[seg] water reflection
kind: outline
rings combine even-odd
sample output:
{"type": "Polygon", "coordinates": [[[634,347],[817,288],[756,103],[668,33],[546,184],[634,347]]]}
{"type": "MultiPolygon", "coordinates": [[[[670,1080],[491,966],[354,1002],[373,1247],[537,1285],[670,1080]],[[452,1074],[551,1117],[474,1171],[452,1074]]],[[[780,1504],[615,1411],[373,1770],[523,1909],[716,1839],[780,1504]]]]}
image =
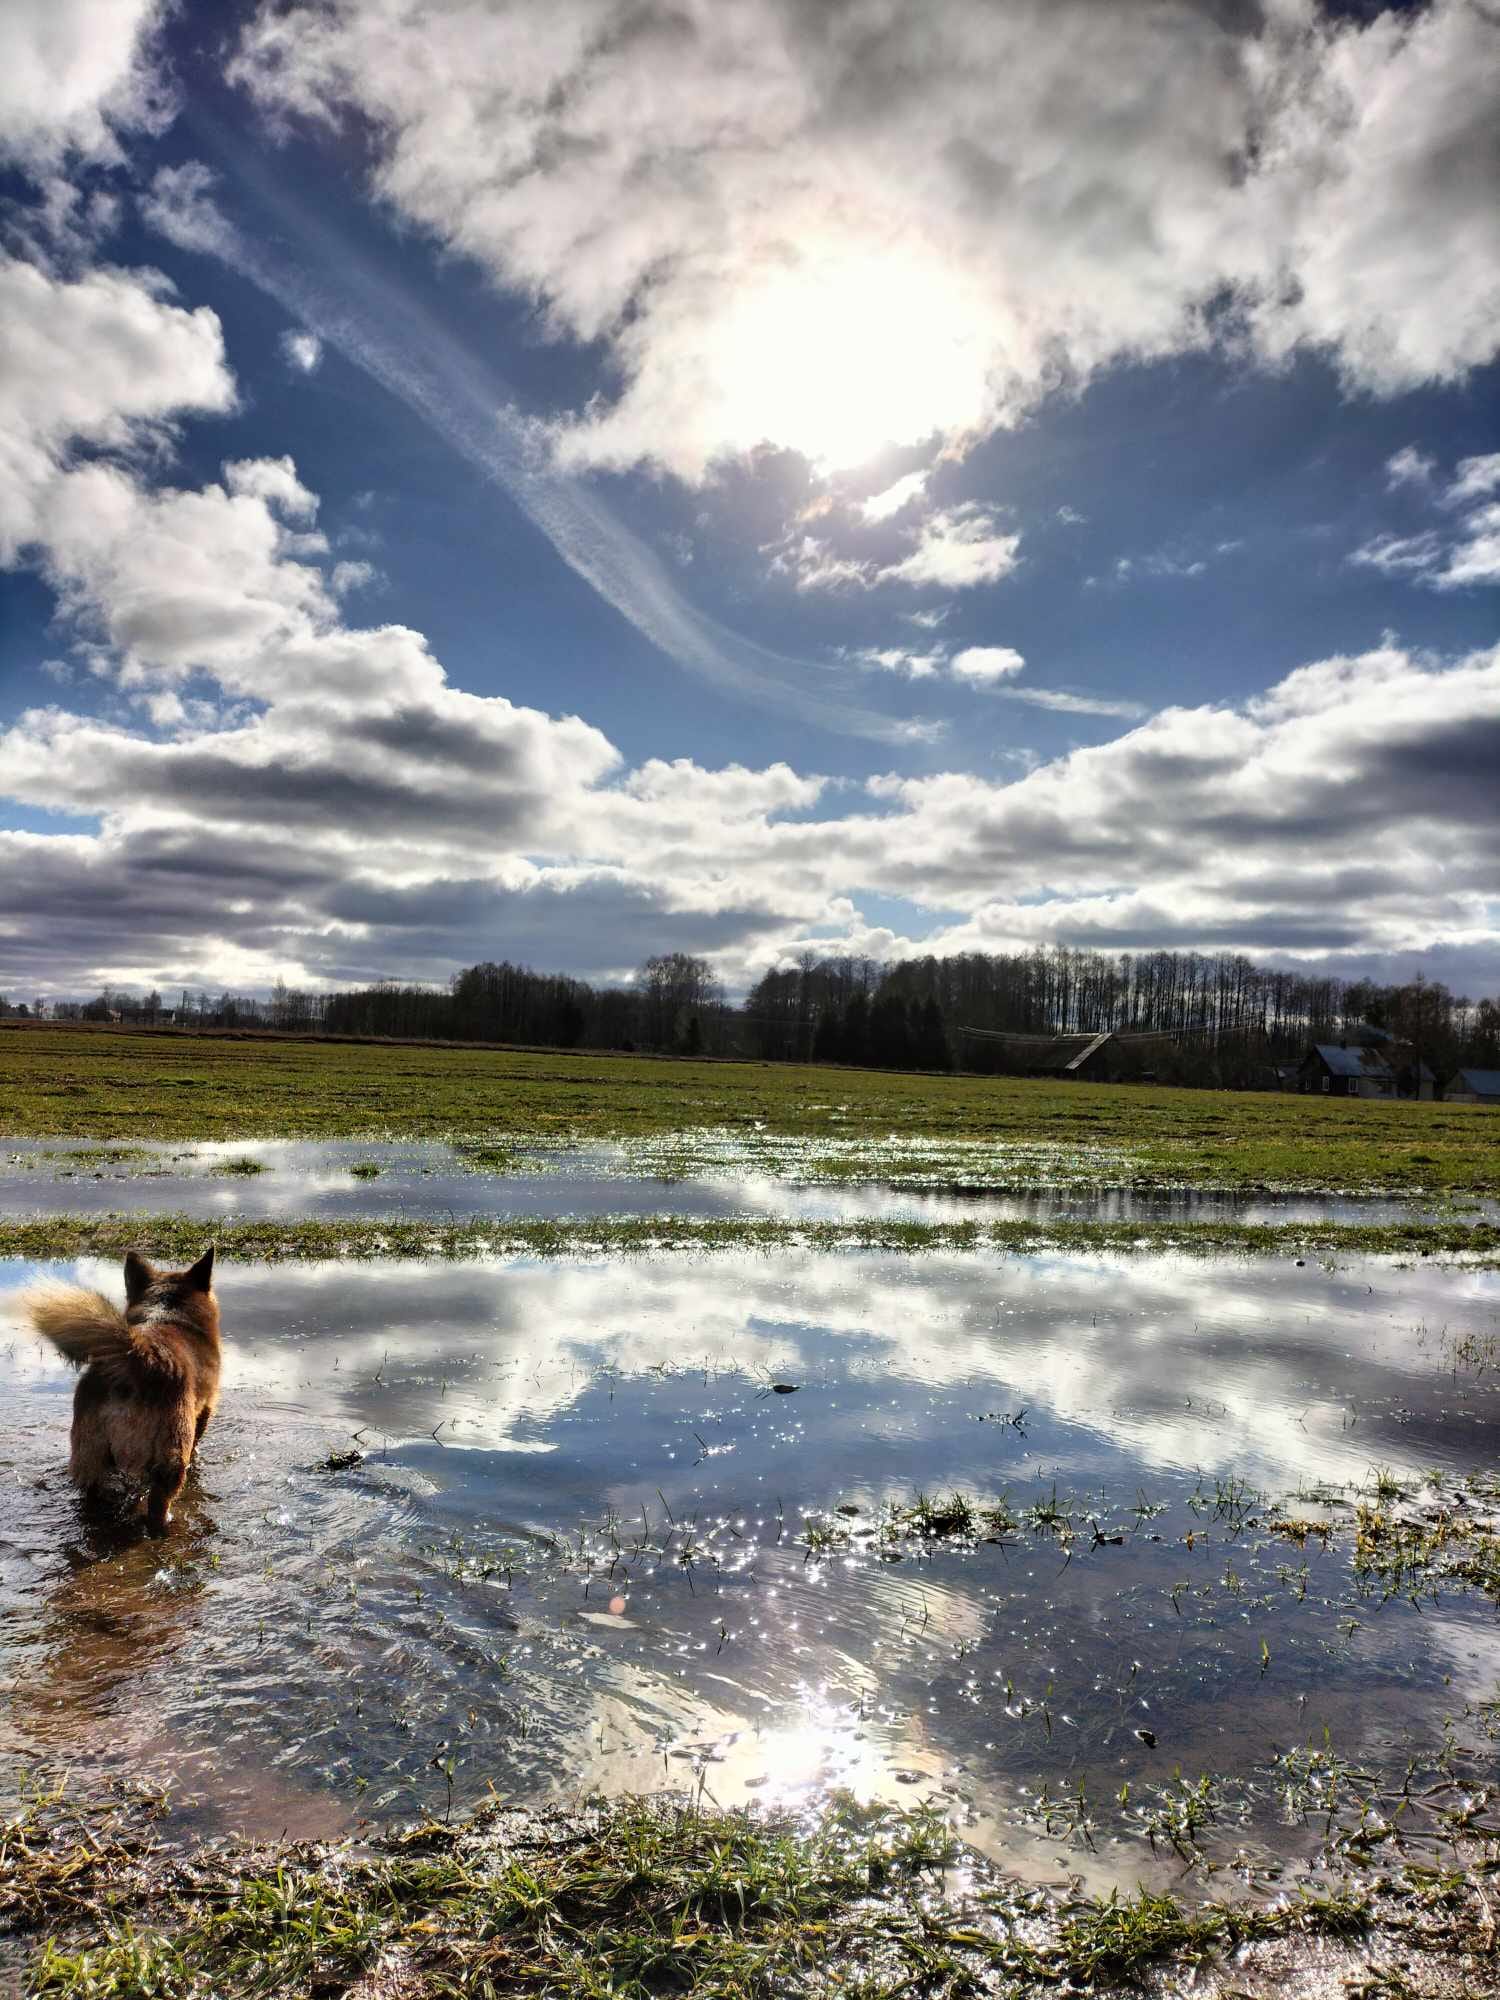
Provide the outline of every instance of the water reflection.
{"type": "MultiPolygon", "coordinates": [[[[63,1481],[68,1378],[19,1339],[0,1356],[7,1407],[0,1551],[5,1682],[16,1687],[7,1752],[21,1765],[63,1754],[79,1770],[177,1769],[242,1823],[268,1831],[313,1815],[443,1804],[448,1761],[460,1795],[493,1781],[512,1798],[678,1782],[722,1800],[806,1797],[838,1782],[867,1797],[939,1798],[1010,1863],[1055,1873],[1059,1854],[1106,1875],[1151,1864],[1127,1829],[1081,1854],[1060,1848],[1040,1788],[1150,1800],[1176,1769],[1247,1775],[1326,1728],[1345,1754],[1382,1761],[1436,1739],[1453,1705],[1492,1693],[1500,1660],[1490,1605],[1446,1593],[1438,1607],[1372,1603],[1353,1590],[1347,1540],[1299,1548],[1258,1533],[1242,1481],[1280,1497],[1386,1465],[1400,1478],[1491,1468],[1500,1408],[1500,1278],[1477,1270],[1055,1256],[780,1255],[224,1269],[227,1379],[191,1521],[167,1548],[85,1546],[63,1481]],[[958,1488],[999,1496],[1036,1518],[965,1552],[883,1561],[872,1530],[881,1501],[958,1488]],[[808,1516],[839,1529],[823,1559],[807,1559],[808,1516]],[[353,1471],[323,1469],[353,1438],[368,1455],[353,1471]]],[[[1249,1793],[1222,1834],[1296,1844],[1249,1793]]],[[[0,1324],[26,1268],[0,1265],[0,1324]]],[[[113,1287],[115,1268],[84,1263],[81,1280],[113,1287]]]]}
{"type": "MultiPolygon", "coordinates": [[[[475,1148],[441,1142],[265,1141],[101,1146],[81,1140],[0,1140],[0,1212],[177,1213],[210,1220],[398,1218],[439,1221],[617,1216],[776,1217],[805,1222],[872,1220],[1182,1222],[1213,1220],[1253,1224],[1422,1220],[1440,1212],[1430,1202],[1379,1197],[1144,1191],[1098,1184],[1130,1178],[1129,1159],[1088,1149],[990,1144],[969,1141],[831,1142],[698,1133],[684,1162],[662,1142],[475,1148]],[[840,1178],[853,1157],[867,1178],[840,1178]]],[[[1472,1201],[1461,1212],[1472,1220],[1500,1220],[1500,1202],[1472,1201]]]]}

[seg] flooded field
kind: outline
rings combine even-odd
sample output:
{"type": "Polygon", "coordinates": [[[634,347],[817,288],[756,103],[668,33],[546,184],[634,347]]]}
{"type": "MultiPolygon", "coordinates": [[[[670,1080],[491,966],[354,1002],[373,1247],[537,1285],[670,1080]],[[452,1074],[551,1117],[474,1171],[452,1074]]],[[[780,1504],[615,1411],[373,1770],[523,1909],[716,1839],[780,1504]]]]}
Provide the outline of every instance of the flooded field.
{"type": "Polygon", "coordinates": [[[1099,1149],[951,1141],[894,1141],[886,1148],[699,1131],[673,1139],[589,1145],[457,1144],[442,1142],[270,1141],[111,1145],[62,1140],[0,1142],[0,1215],[172,1213],[211,1221],[388,1217],[430,1221],[655,1216],[778,1218],[807,1223],[865,1220],[966,1221],[1234,1222],[1252,1225],[1315,1222],[1375,1224],[1458,1216],[1467,1221],[1500,1222],[1500,1202],[1482,1198],[1444,1199],[1099,1187],[1121,1161],[1099,1149]]]}
{"type": "MultiPolygon", "coordinates": [[[[224,1268],[218,1280],[229,1350],[224,1398],[170,1540],[108,1542],[84,1531],[64,1471],[71,1375],[15,1326],[14,1297],[38,1267],[0,1263],[5,1498],[0,1507],[0,1670],[10,1692],[5,1775],[68,1769],[83,1789],[115,1775],[173,1783],[206,1828],[315,1834],[497,1792],[521,1804],[674,1785],[715,1802],[816,1803],[837,1788],[905,1804],[931,1798],[982,1851],[1031,1878],[1136,1883],[1237,1864],[1263,1873],[1315,1851],[1333,1823],[1423,1825],[1419,1800],[1499,1777],[1488,1728],[1500,1683],[1491,1484],[1500,1438],[1500,1273],[1371,1260],[1339,1269],[1170,1257],[821,1254],[224,1268]]],[[[54,1267],[114,1291],[114,1265],[54,1267]]]]}

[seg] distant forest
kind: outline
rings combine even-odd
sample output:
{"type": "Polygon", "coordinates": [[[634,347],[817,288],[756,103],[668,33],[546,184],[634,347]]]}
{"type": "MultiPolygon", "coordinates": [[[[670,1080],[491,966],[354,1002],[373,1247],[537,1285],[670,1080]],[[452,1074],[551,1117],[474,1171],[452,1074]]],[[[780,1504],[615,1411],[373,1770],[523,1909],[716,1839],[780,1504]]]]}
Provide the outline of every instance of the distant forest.
{"type": "MultiPolygon", "coordinates": [[[[866,958],[804,956],[795,966],[764,974],[738,1007],[728,1003],[706,960],[677,952],[647,959],[629,986],[602,986],[505,962],[476,964],[441,989],[388,981],[348,991],[313,993],[278,984],[267,1000],[189,991],[177,995],[104,993],[87,1002],[56,1002],[44,1010],[53,1018],[165,1022],[187,1029],[261,1028],[351,1036],[437,1039],[938,1070],[1010,1071],[1035,1065],[1037,1045],[1002,1038],[1106,1032],[1159,1038],[1141,1046],[1140,1072],[1164,1081],[1264,1088],[1313,1041],[1328,1041],[1369,1025],[1408,1043],[1441,1078],[1461,1064],[1500,1068],[1500,1001],[1462,997],[1421,977],[1403,985],[1377,985],[1261,968],[1239,955],[1164,951],[1118,955],[1056,947],[1019,954],[966,954],[882,963],[866,958]]],[[[0,995],[0,1012],[33,1014],[43,1003],[10,1005],[0,995]]]]}

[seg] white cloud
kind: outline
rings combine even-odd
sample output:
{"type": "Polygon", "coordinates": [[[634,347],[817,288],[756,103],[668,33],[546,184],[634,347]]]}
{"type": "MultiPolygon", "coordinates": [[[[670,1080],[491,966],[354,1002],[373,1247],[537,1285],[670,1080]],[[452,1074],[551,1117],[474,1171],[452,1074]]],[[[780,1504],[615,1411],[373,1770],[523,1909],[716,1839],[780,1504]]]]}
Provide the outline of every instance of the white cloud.
{"type": "Polygon", "coordinates": [[[1490,503],[1470,511],[1465,520],[1461,538],[1450,548],[1445,566],[1431,579],[1437,589],[1453,589],[1479,584],[1500,584],[1500,503],[1490,503]]]}
{"type": "MultiPolygon", "coordinates": [[[[1054,936],[1120,949],[1169,942],[1325,959],[1343,953],[1497,950],[1488,859],[1500,834],[1500,648],[1441,668],[1391,648],[1303,667],[1246,708],[1168,709],[1127,734],[998,783],[957,772],[875,779],[852,808],[810,773],[652,761],[630,772],[597,729],[453,688],[419,635],[398,625],[349,627],[317,570],[288,556],[277,506],[311,510],[294,466],[240,461],[230,484],[149,492],[120,465],[82,463],[55,474],[44,507],[46,570],[104,666],[145,706],[152,733],[56,707],[34,711],[0,738],[0,794],[101,819],[96,835],[0,834],[7,895],[0,981],[77,986],[149,972],[156,983],[360,979],[391,970],[440,979],[500,934],[514,953],[600,976],[663,946],[706,951],[733,980],[807,942],[871,937],[849,885],[964,915],[932,939],[935,950],[1019,945],[1054,936]]],[[[1122,705],[1001,680],[991,692],[1067,713],[1108,713],[1122,705]]]]}
{"type": "Polygon", "coordinates": [[[336,562],[329,580],[329,586],[336,597],[341,597],[355,590],[367,588],[378,580],[379,572],[368,561],[347,559],[336,562]]]}
{"type": "Polygon", "coordinates": [[[669,15],[641,13],[623,0],[560,0],[546,11],[449,8],[428,0],[332,0],[325,5],[266,6],[246,35],[235,75],[275,112],[332,121],[352,106],[369,120],[378,195],[542,307],[555,333],[611,345],[623,387],[558,432],[568,462],[618,466],[649,460],[698,481],[721,459],[770,441],[834,463],[857,462],[882,442],[963,441],[1015,420],[1047,392],[1114,362],[1180,353],[1228,335],[1226,349],[1276,364],[1303,346],[1329,354],[1351,385],[1383,394],[1460,376],[1494,356],[1500,337],[1500,205],[1495,202],[1500,93],[1496,19],[1484,0],[1449,0],[1361,19],[1286,0],[1259,12],[1176,1],[1100,10],[1095,0],[940,0],[915,11],[855,0],[833,13],[760,0],[669,15]]]}
{"type": "Polygon", "coordinates": [[[111,162],[120,156],[114,129],[158,123],[165,116],[163,93],[147,67],[147,43],[164,10],[160,0],[7,0],[0,28],[0,155],[33,170],[43,169],[71,151],[111,162]]]}
{"type": "Polygon", "coordinates": [[[1430,484],[1436,469],[1436,459],[1423,453],[1413,444],[1397,450],[1386,462],[1387,488],[1392,489],[1408,484],[1424,487],[1430,484]]]}
{"type": "MultiPolygon", "coordinates": [[[[1122,556],[1115,561],[1113,572],[1114,582],[1125,584],[1135,577],[1148,577],[1154,579],[1194,579],[1206,573],[1207,563],[1205,559],[1178,548],[1165,548],[1140,556],[1122,556]]],[[[1227,540],[1216,545],[1213,552],[1217,555],[1229,554],[1241,545],[1237,540],[1227,540]]]]}
{"type": "Polygon", "coordinates": [[[323,343],[318,334],[305,330],[286,330],[280,337],[280,348],[287,365],[299,373],[311,375],[320,366],[323,355],[323,343]]]}
{"type": "Polygon", "coordinates": [[[1377,569],[1385,575],[1413,574],[1420,575],[1430,572],[1440,560],[1442,544],[1435,531],[1425,531],[1417,535],[1403,537],[1388,533],[1376,536],[1352,552],[1348,560],[1355,565],[1377,569]]]}
{"type": "Polygon", "coordinates": [[[1433,589],[1446,590],[1500,583],[1500,503],[1487,498],[1500,487],[1500,455],[1469,456],[1459,461],[1454,478],[1440,496],[1442,507],[1461,516],[1455,531],[1428,529],[1411,536],[1378,535],[1351,553],[1349,561],[1394,576],[1406,576],[1433,589]]]}
{"type": "Polygon", "coordinates": [[[823,590],[865,585],[870,581],[871,569],[869,564],[858,559],[836,555],[828,541],[795,530],[778,542],[765,545],[760,552],[770,557],[768,568],[770,574],[791,577],[799,591],[823,590]]]}
{"type": "Polygon", "coordinates": [[[1013,572],[1019,560],[1020,534],[1000,532],[993,516],[977,503],[969,503],[933,514],[919,526],[916,546],[908,556],[875,572],[875,580],[959,590],[997,581],[1013,572]]]}
{"type": "MultiPolygon", "coordinates": [[[[511,393],[480,353],[464,344],[421,300],[340,240],[332,256],[328,238],[314,230],[302,239],[306,259],[323,265],[316,282],[300,267],[247,243],[213,200],[213,176],[201,162],[158,171],[142,210],[147,219],[181,247],[217,257],[265,292],[407,406],[455,451],[503,487],[568,567],[667,656],[711,681],[830,729],[885,741],[908,741],[927,727],[856,707],[842,690],[819,691],[813,662],[775,654],[715,621],[683,597],[658,553],[619,518],[598,492],[547,463],[545,427],[517,412],[511,393]]],[[[306,219],[294,210],[292,226],[306,219]]]]}
{"type": "Polygon", "coordinates": [[[151,442],[182,412],[226,412],[234,403],[234,386],[224,360],[220,323],[209,309],[184,310],[169,301],[164,283],[155,274],[96,270],[73,282],[56,278],[34,265],[0,255],[0,315],[7,341],[5,396],[0,402],[0,563],[10,561],[38,531],[38,510],[75,444],[123,450],[151,442]]]}
{"type": "Polygon", "coordinates": [[[935,677],[945,663],[945,654],[940,651],[916,652],[903,648],[866,648],[856,652],[851,656],[860,664],[872,668],[902,675],[912,679],[926,679],[935,677]]]}
{"type": "Polygon", "coordinates": [[[315,518],[318,508],[318,498],[302,484],[290,455],[277,458],[228,462],[224,467],[225,484],[231,495],[246,495],[263,500],[272,511],[294,520],[309,521],[315,518]]]}
{"type": "Polygon", "coordinates": [[[1006,698],[1060,713],[1123,719],[1140,719],[1149,712],[1143,705],[1135,701],[1083,695],[1058,690],[1005,684],[992,690],[1006,698]]]}
{"type": "Polygon", "coordinates": [[[920,470],[903,476],[882,490],[858,503],[858,509],[866,523],[877,524],[892,519],[925,493],[928,477],[928,472],[920,470]]]}
{"type": "Polygon", "coordinates": [[[177,166],[160,168],[153,178],[149,191],[140,197],[139,204],[144,221],[179,248],[204,255],[225,255],[235,234],[213,198],[215,177],[205,163],[190,160],[177,166]]]}
{"type": "Polygon", "coordinates": [[[1484,455],[1467,457],[1459,462],[1455,479],[1443,497],[1449,505],[1460,505],[1469,500],[1484,497],[1500,488],[1500,452],[1484,455]]]}
{"type": "Polygon", "coordinates": [[[955,678],[982,685],[989,685],[1020,673],[1025,665],[1023,656],[1014,648],[1006,647],[985,646],[965,648],[955,656],[950,669],[955,678]]]}

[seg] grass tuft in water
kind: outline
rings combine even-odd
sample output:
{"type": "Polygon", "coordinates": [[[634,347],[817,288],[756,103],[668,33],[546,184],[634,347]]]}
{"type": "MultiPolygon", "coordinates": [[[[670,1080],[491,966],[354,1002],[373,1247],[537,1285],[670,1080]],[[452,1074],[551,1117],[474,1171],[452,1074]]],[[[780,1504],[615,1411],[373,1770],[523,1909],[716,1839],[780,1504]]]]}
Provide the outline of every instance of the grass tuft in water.
{"type": "Polygon", "coordinates": [[[1120,1992],[1229,1967],[1254,1990],[1266,1990],[1254,1955],[1312,1936],[1336,1946],[1400,1939],[1404,1961],[1483,1944],[1484,1900],[1459,1870],[1379,1894],[1350,1880],[1264,1904],[1244,1901],[1188,1904],[1169,1894],[1050,1892],[994,1875],[930,1809],[862,1808],[842,1798],[811,1819],[706,1809],[678,1800],[621,1800],[580,1812],[532,1815],[490,1804],[467,1818],[363,1835],[357,1844],[168,1851],[156,1826],[157,1807],[76,1809],[55,1793],[30,1797],[0,1833],[0,1912],[32,1951],[27,1991],[50,2000],[252,2000],[323,1994],[411,2000],[528,1994],[564,2000],[694,1993],[738,2000],[828,1992],[831,1966],[840,1992],[876,2000],[914,1993],[1120,1992]]]}
{"type": "MultiPolygon", "coordinates": [[[[214,1229],[221,1258],[263,1262],[432,1258],[455,1260],[512,1255],[564,1257],[685,1251],[873,1250],[904,1253],[970,1252],[1019,1255],[1048,1251],[1156,1255],[1289,1257],[1309,1250],[1333,1260],[1378,1255],[1417,1255],[1460,1258],[1469,1268],[1500,1268],[1500,1227],[1493,1225],[1241,1225],[1229,1223],[911,1222],[874,1217],[848,1222],[803,1222],[757,1217],[712,1218],[663,1215],[440,1223],[400,1218],[329,1220],[226,1219],[214,1229]]],[[[202,1217],[143,1213],[0,1218],[0,1256],[48,1259],[117,1254],[140,1243],[151,1243],[162,1258],[201,1250],[202,1217]]],[[[260,1172],[259,1162],[221,1167],[221,1172],[260,1172]]]]}

